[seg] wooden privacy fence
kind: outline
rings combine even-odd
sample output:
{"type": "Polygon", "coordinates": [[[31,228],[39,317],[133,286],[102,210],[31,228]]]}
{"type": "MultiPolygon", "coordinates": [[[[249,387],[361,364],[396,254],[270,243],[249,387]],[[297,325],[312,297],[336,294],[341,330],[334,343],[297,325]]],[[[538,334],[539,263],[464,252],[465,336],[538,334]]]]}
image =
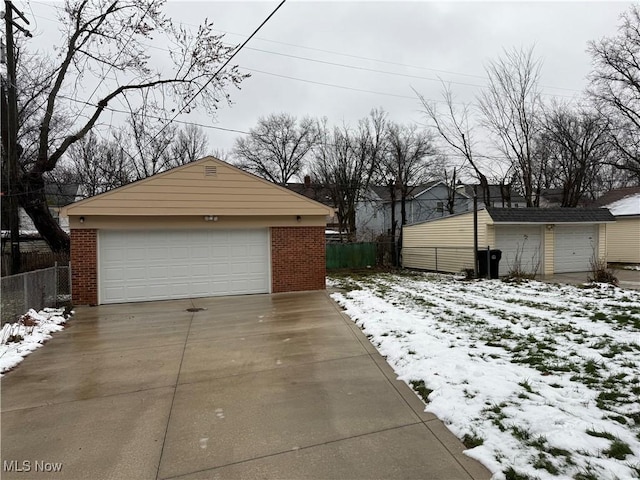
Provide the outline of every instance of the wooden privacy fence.
{"type": "MultiPolygon", "coordinates": [[[[56,265],[69,264],[69,254],[67,253],[39,252],[21,252],[21,264],[20,273],[52,267],[56,265]]],[[[10,263],[10,256],[6,253],[2,253],[2,269],[1,273],[3,277],[9,275],[10,263]]]]}
{"type": "Polygon", "coordinates": [[[357,268],[374,267],[377,263],[377,247],[376,243],[368,242],[360,243],[330,243],[326,245],[326,267],[329,271],[331,269],[350,268],[357,268]]]}

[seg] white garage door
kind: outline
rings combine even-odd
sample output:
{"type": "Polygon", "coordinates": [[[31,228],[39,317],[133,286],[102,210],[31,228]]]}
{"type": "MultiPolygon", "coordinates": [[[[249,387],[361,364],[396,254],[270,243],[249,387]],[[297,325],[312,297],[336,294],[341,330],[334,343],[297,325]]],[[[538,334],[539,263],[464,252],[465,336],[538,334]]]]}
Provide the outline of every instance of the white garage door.
{"type": "Polygon", "coordinates": [[[582,272],[590,270],[590,264],[598,245],[597,226],[593,225],[584,226],[582,225],[575,225],[573,226],[556,226],[554,234],[555,240],[554,269],[555,273],[572,272],[582,272]]]}
{"type": "Polygon", "coordinates": [[[100,303],[114,303],[224,295],[269,293],[269,246],[267,229],[254,230],[201,230],[179,231],[99,231],[99,271],[98,275],[100,303]]]}
{"type": "Polygon", "coordinates": [[[495,232],[496,244],[496,248],[502,251],[502,257],[500,262],[499,275],[507,275],[519,263],[520,269],[528,273],[542,273],[542,257],[543,253],[542,232],[542,227],[538,226],[497,226],[495,232]]]}

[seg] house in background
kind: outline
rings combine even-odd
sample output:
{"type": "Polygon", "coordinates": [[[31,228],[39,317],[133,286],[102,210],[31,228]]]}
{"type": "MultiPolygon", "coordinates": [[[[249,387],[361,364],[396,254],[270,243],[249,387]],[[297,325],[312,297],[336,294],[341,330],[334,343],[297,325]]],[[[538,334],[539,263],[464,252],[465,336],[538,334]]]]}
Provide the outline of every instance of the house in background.
{"type": "MultiPolygon", "coordinates": [[[[334,214],[327,218],[326,235],[328,241],[339,240],[340,235],[338,218],[337,215],[338,209],[333,201],[331,192],[326,186],[312,182],[310,175],[305,175],[303,183],[289,183],[285,185],[286,188],[298,194],[325,205],[331,208],[334,214]]],[[[348,232],[341,232],[345,234],[348,232]]]]}
{"type": "MultiPolygon", "coordinates": [[[[45,193],[48,207],[52,216],[65,231],[69,232],[69,224],[68,219],[65,215],[61,214],[62,209],[67,205],[84,198],[82,185],[73,183],[75,184],[45,184],[45,193]]],[[[18,211],[19,221],[19,229],[20,251],[24,253],[31,252],[47,253],[51,251],[48,245],[37,230],[31,219],[23,208],[19,207],[18,211]]],[[[6,252],[9,248],[9,226],[4,222],[8,222],[8,218],[2,218],[2,253],[6,252]]]]}
{"type": "MultiPolygon", "coordinates": [[[[45,194],[49,210],[53,217],[65,231],[69,231],[69,224],[68,217],[61,215],[62,208],[84,198],[82,185],[73,183],[65,184],[51,183],[45,185],[45,194]]],[[[33,222],[24,209],[19,207],[20,231],[25,233],[37,231],[33,222]]]]}
{"type": "Polygon", "coordinates": [[[513,186],[509,185],[489,184],[490,205],[485,205],[485,198],[484,189],[481,184],[471,185],[464,185],[465,191],[471,202],[469,210],[473,210],[473,203],[474,189],[477,193],[478,207],[480,209],[485,207],[496,208],[526,208],[526,200],[513,186]]]}
{"type": "Polygon", "coordinates": [[[614,215],[616,222],[607,229],[607,260],[611,262],[640,264],[640,187],[629,187],[610,191],[597,200],[594,205],[606,208],[614,215]]]}
{"type": "MultiPolygon", "coordinates": [[[[454,193],[443,181],[436,181],[411,187],[406,202],[407,223],[414,223],[466,211],[473,206],[463,186],[459,186],[454,193]],[[449,208],[449,199],[453,199],[452,209],[449,208]]],[[[357,236],[359,240],[374,240],[380,235],[387,234],[391,231],[392,213],[392,203],[394,205],[397,232],[399,234],[402,220],[401,213],[401,195],[398,187],[392,192],[390,186],[372,186],[367,189],[356,209],[357,236]],[[392,199],[392,193],[395,198],[395,203],[392,199]]]]}
{"type": "MultiPolygon", "coordinates": [[[[478,212],[478,249],[497,249],[502,251],[502,258],[499,265],[499,275],[507,275],[511,269],[519,266],[520,270],[529,273],[548,275],[559,273],[589,271],[594,257],[607,261],[607,231],[615,222],[615,217],[605,208],[578,209],[560,208],[547,209],[539,208],[484,208],[478,212]]],[[[449,272],[457,272],[474,266],[473,211],[403,227],[402,267],[449,272]]]]}

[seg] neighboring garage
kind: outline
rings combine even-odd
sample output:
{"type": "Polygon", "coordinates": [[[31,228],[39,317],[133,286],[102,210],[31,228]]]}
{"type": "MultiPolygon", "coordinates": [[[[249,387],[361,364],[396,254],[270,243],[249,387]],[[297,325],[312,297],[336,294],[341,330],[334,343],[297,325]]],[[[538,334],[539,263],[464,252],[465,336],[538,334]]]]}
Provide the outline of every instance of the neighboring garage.
{"type": "Polygon", "coordinates": [[[598,203],[608,209],[616,217],[616,223],[607,229],[607,258],[609,262],[630,263],[640,264],[640,187],[630,187],[610,191],[597,201],[598,203]]]}
{"type": "Polygon", "coordinates": [[[325,288],[325,234],[326,218],[333,213],[330,208],[245,172],[212,157],[200,160],[70,205],[66,208],[71,230],[72,295],[75,304],[101,304],[226,295],[235,295],[321,289],[325,288]]]}
{"type": "MultiPolygon", "coordinates": [[[[502,251],[499,274],[506,275],[516,267],[525,272],[548,275],[567,272],[588,271],[594,258],[606,260],[606,229],[616,220],[607,209],[523,208],[490,208],[478,210],[478,249],[497,249],[502,251]]],[[[474,269],[473,211],[403,227],[402,263],[404,267],[451,272],[458,272],[465,268],[474,269]]]]}

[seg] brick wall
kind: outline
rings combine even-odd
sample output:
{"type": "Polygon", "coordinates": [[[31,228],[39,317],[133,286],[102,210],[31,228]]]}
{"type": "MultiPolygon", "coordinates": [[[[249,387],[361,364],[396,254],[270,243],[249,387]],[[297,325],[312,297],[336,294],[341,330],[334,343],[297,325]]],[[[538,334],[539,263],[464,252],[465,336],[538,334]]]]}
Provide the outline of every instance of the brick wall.
{"type": "Polygon", "coordinates": [[[292,291],[325,289],[326,262],[325,255],[325,227],[271,227],[272,293],[292,291]]]}
{"type": "Polygon", "coordinates": [[[97,252],[97,230],[93,229],[71,229],[71,258],[72,284],[72,300],[75,305],[96,305],[98,301],[97,252]]]}

